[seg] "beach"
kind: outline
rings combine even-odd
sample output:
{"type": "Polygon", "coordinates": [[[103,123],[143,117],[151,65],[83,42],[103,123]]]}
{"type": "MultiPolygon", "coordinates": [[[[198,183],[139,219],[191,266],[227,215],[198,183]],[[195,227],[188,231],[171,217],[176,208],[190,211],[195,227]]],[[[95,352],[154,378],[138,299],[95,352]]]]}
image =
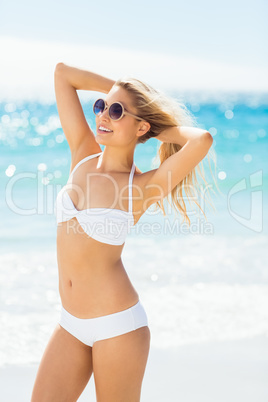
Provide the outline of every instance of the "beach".
{"type": "MultiPolygon", "coordinates": [[[[191,225],[189,230],[166,209],[167,216],[147,210],[129,236],[122,254],[122,261],[147,313],[151,332],[151,348],[143,382],[141,402],[268,402],[268,282],[267,251],[268,237],[267,226],[267,175],[264,169],[267,154],[267,100],[253,96],[247,100],[236,102],[231,98],[214,103],[199,104],[196,100],[189,101],[189,107],[197,116],[201,126],[205,127],[214,135],[214,144],[217,155],[217,177],[221,192],[212,197],[216,212],[206,207],[207,222],[186,203],[191,219],[191,225]]],[[[6,196],[0,198],[1,223],[0,232],[0,402],[29,402],[36,373],[44,349],[59,318],[60,306],[56,250],[56,222],[54,214],[54,202],[57,194],[68,179],[70,163],[70,153],[60,125],[55,103],[13,102],[0,104],[1,117],[0,160],[0,189],[6,196]]],[[[156,140],[150,140],[135,152],[135,163],[144,172],[153,168],[153,158],[156,153],[156,140]]],[[[95,401],[94,382],[93,376],[78,402],[95,401]]],[[[90,102],[83,104],[88,121],[94,125],[90,102]]],[[[208,173],[207,180],[213,188],[213,182],[208,173]]]]}
{"type": "MultiPolygon", "coordinates": [[[[170,348],[166,350],[152,348],[150,351],[142,387],[141,402],[237,402],[267,402],[268,398],[268,337],[258,336],[253,338],[228,341],[208,342],[198,344],[184,345],[178,348],[170,348]]],[[[2,402],[29,402],[38,365],[29,366],[25,365],[8,365],[0,368],[0,376],[1,398],[2,402]]],[[[96,402],[94,382],[93,375],[88,384],[78,400],[80,402],[96,402]]]]}
{"type": "MultiPolygon", "coordinates": [[[[96,136],[98,124],[106,124],[104,119],[99,120],[93,112],[94,102],[101,97],[109,105],[116,101],[123,103],[125,111],[132,112],[149,121],[154,136],[158,125],[151,117],[154,100],[147,112],[143,101],[136,104],[130,91],[127,98],[119,93],[107,97],[106,84],[97,85],[97,77],[76,84],[76,73],[67,85],[68,75],[63,77],[61,95],[55,92],[55,66],[60,63],[96,73],[112,80],[133,77],[161,92],[186,108],[198,128],[209,132],[214,139],[209,153],[184,181],[184,188],[176,196],[179,206],[186,209],[190,223],[189,227],[169,197],[164,199],[165,212],[152,204],[128,234],[121,256],[122,264],[146,312],[151,335],[150,350],[142,386],[141,402],[268,402],[268,176],[267,161],[268,139],[268,112],[267,47],[267,24],[268,2],[221,2],[205,1],[156,3],[152,1],[119,4],[109,2],[81,2],[57,2],[50,0],[42,2],[1,1],[0,47],[2,51],[0,67],[0,402],[30,402],[34,381],[45,349],[60,317],[61,306],[56,238],[58,231],[55,203],[58,194],[68,181],[73,157],[87,157],[91,152],[86,141],[79,141],[88,133],[86,122],[96,136]],[[186,198],[193,178],[192,195],[186,198]],[[75,99],[77,93],[83,113],[75,99]]],[[[159,152],[160,142],[156,137],[137,145],[133,157],[136,167],[135,176],[157,169],[165,153],[159,152]]],[[[134,127],[133,116],[124,116],[118,121],[110,121],[107,114],[107,128],[114,132],[97,137],[102,150],[122,138],[118,151],[125,144],[131,150],[134,127]]],[[[83,215],[92,207],[101,207],[101,193],[91,196],[92,184],[89,179],[84,206],[81,198],[73,207],[84,209],[83,215]]],[[[77,402],[96,402],[94,373],[77,402]]],[[[184,168],[193,156],[186,160],[183,156],[176,169],[184,168]]],[[[192,125],[182,118],[175,123],[184,126],[192,125]]],[[[162,98],[152,92],[157,105],[162,98]]],[[[133,204],[139,203],[133,190],[133,204]]],[[[120,209],[126,201],[123,193],[120,209]]],[[[94,311],[89,309],[85,315],[91,316],[94,311]]]]}

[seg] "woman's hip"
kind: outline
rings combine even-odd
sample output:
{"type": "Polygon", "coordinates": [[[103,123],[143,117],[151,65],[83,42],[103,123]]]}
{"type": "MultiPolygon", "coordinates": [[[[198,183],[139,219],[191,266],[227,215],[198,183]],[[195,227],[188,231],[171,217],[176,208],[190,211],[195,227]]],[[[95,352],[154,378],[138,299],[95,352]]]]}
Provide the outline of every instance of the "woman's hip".
{"type": "Polygon", "coordinates": [[[79,318],[71,314],[62,306],[59,324],[70,333],[86,345],[91,346],[98,340],[108,339],[128,332],[133,331],[144,326],[148,326],[148,318],[145,310],[140,300],[136,304],[127,309],[110,314],[92,318],[79,318]]]}

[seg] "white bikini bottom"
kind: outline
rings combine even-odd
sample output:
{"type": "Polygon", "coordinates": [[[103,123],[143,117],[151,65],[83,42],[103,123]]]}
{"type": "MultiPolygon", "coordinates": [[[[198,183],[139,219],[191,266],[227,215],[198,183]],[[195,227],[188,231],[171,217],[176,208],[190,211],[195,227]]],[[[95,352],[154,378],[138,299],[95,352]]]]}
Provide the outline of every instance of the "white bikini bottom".
{"type": "Polygon", "coordinates": [[[118,336],[137,329],[144,326],[148,326],[148,320],[147,315],[140,301],[138,301],[135,305],[125,310],[104,316],[93,318],[79,318],[72,315],[68,312],[62,306],[59,324],[72,335],[85,344],[92,347],[94,342],[118,336]]]}

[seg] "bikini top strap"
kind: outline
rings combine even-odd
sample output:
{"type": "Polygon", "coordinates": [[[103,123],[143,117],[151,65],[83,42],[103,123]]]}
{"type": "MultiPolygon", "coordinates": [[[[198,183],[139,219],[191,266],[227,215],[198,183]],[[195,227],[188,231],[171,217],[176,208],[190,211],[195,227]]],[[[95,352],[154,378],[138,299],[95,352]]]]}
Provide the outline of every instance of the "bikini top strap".
{"type": "Polygon", "coordinates": [[[99,153],[90,155],[81,160],[76,164],[74,168],[70,174],[70,177],[80,165],[89,160],[93,158],[102,154],[102,152],[99,153]]]}
{"type": "Polygon", "coordinates": [[[129,187],[128,185],[129,193],[129,199],[128,210],[131,214],[132,212],[132,203],[133,205],[132,198],[132,186],[133,180],[135,169],[135,164],[133,160],[132,168],[129,176],[129,187]]]}

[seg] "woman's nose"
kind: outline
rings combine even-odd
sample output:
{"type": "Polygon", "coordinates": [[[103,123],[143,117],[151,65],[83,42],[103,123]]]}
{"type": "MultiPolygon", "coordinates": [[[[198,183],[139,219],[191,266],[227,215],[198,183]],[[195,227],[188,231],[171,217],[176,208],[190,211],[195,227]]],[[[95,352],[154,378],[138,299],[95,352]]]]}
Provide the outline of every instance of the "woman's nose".
{"type": "Polygon", "coordinates": [[[101,114],[99,114],[103,117],[105,117],[108,118],[106,117],[110,118],[109,115],[107,106],[101,114]]]}

